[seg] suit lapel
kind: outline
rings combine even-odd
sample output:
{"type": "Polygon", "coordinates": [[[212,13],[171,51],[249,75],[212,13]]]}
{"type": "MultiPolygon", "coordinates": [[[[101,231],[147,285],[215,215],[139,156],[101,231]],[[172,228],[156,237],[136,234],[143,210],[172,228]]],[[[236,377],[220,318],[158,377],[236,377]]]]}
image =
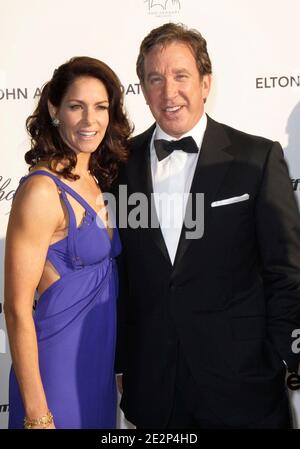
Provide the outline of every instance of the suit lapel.
{"type": "MultiPolygon", "coordinates": [[[[222,125],[208,117],[207,127],[205,132],[201,149],[193,179],[190,192],[194,198],[196,193],[204,193],[204,234],[202,238],[205,238],[205,227],[208,222],[211,210],[211,203],[217,192],[223,179],[233,160],[233,156],[230,154],[229,149],[231,143],[222,125]]],[[[134,143],[134,155],[129,173],[131,179],[134,186],[132,192],[140,192],[146,195],[148,203],[148,213],[149,227],[146,232],[153,240],[169,263],[171,263],[166,245],[159,224],[153,197],[153,187],[150,160],[150,143],[156,125],[154,125],[140,136],[138,140],[134,143]],[[151,226],[150,218],[152,213],[154,220],[155,226],[151,226]]],[[[183,224],[180,238],[173,267],[173,276],[177,271],[182,259],[193,239],[186,239],[185,233],[191,231],[183,224]]]]}
{"type": "MultiPolygon", "coordinates": [[[[227,150],[231,143],[222,125],[208,117],[207,127],[205,132],[201,149],[192,183],[190,192],[193,199],[193,211],[194,209],[194,199],[196,193],[204,193],[204,233],[202,238],[205,238],[205,227],[208,222],[211,210],[211,203],[217,192],[224,177],[232,162],[233,156],[227,150]]],[[[186,231],[190,231],[183,225],[180,238],[174,263],[173,275],[177,270],[179,264],[193,239],[187,239],[185,236],[186,231]]]]}
{"type": "Polygon", "coordinates": [[[168,252],[161,230],[156,212],[153,194],[153,187],[150,158],[150,147],[151,139],[155,128],[155,124],[151,128],[146,131],[134,145],[135,149],[135,157],[132,166],[134,169],[134,173],[132,173],[132,178],[134,181],[134,187],[133,192],[140,192],[146,195],[148,203],[148,222],[149,226],[147,230],[147,233],[153,240],[169,263],[171,263],[168,252]]]}

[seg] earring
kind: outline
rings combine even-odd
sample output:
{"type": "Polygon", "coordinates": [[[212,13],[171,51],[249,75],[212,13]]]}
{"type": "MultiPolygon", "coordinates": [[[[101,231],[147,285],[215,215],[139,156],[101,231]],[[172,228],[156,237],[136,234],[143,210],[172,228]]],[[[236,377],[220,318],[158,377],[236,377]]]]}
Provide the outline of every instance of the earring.
{"type": "Polygon", "coordinates": [[[52,119],[52,124],[54,127],[58,127],[60,124],[60,122],[58,118],[54,117],[52,119]]]}

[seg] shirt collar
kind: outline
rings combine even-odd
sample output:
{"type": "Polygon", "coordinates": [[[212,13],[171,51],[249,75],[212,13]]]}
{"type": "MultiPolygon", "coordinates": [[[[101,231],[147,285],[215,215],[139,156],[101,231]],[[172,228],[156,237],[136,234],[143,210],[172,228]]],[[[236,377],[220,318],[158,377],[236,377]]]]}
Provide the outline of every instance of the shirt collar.
{"type": "MultiPolygon", "coordinates": [[[[205,112],[201,117],[197,124],[189,131],[180,137],[181,138],[189,136],[193,137],[199,148],[201,147],[203,139],[207,124],[207,116],[205,112]]],[[[154,139],[164,139],[169,141],[172,140],[178,140],[164,132],[157,122],[156,127],[153,136],[154,139]]]]}

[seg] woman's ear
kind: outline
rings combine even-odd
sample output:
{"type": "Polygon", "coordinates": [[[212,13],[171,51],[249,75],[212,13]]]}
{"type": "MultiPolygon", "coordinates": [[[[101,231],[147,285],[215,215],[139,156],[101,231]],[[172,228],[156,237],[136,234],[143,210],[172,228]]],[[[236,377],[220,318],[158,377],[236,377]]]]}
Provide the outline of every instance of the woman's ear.
{"type": "Polygon", "coordinates": [[[48,101],[48,110],[51,118],[53,121],[56,117],[57,112],[57,108],[53,106],[49,100],[48,101]]]}
{"type": "Polygon", "coordinates": [[[60,125],[60,121],[57,116],[57,108],[53,106],[49,100],[48,101],[48,109],[51,119],[52,124],[54,127],[58,127],[60,125]]]}

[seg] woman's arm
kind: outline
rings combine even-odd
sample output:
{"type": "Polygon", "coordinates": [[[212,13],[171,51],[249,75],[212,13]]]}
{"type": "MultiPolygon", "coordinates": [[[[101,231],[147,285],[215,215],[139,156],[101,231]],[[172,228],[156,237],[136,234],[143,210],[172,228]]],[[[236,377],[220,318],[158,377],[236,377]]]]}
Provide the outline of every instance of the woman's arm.
{"type": "Polygon", "coordinates": [[[50,179],[39,176],[34,176],[26,181],[24,185],[20,188],[14,200],[10,216],[7,233],[5,257],[5,297],[4,310],[13,364],[18,381],[23,401],[26,416],[30,418],[38,418],[46,414],[48,410],[47,400],[42,383],[39,368],[37,341],[34,323],[32,315],[32,309],[35,290],[42,275],[48,249],[51,239],[61,222],[63,214],[56,186],[50,179]]]}

